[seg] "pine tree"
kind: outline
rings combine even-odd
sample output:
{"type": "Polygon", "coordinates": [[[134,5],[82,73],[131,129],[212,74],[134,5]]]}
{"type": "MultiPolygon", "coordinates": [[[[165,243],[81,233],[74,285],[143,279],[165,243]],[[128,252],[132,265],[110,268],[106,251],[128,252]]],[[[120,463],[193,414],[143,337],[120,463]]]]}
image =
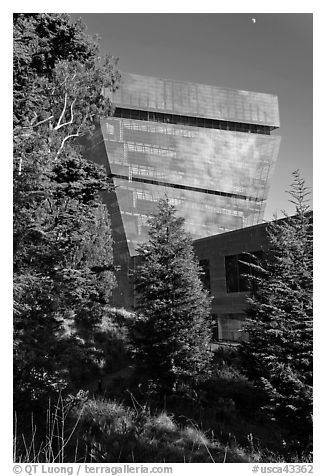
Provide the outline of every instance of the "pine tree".
{"type": "Polygon", "coordinates": [[[14,14],[14,312],[14,339],[15,393],[23,401],[37,400],[70,382],[69,359],[74,353],[73,344],[87,353],[92,350],[92,335],[94,328],[101,318],[115,282],[112,264],[112,243],[109,219],[99,197],[100,192],[108,189],[109,185],[105,170],[83,158],[78,140],[83,135],[93,133],[100,115],[110,115],[113,106],[102,94],[104,88],[116,89],[119,78],[115,60],[109,56],[101,60],[98,53],[99,47],[97,40],[86,35],[84,24],[72,21],[66,14],[14,14]]]}
{"type": "Polygon", "coordinates": [[[299,172],[295,170],[293,183],[289,191],[291,202],[296,206],[296,214],[270,223],[268,227],[269,250],[255,266],[255,276],[251,278],[255,283],[256,292],[248,300],[247,321],[246,330],[249,335],[249,341],[243,348],[248,375],[258,383],[267,393],[269,400],[268,408],[272,417],[287,422],[289,429],[295,434],[300,435],[301,444],[305,444],[311,435],[312,401],[312,336],[313,324],[312,293],[313,259],[312,236],[312,214],[307,203],[309,192],[299,172]]]}
{"type": "Polygon", "coordinates": [[[176,208],[168,203],[168,198],[159,201],[156,213],[149,220],[149,241],[138,248],[140,266],[136,270],[137,310],[140,316],[136,329],[138,337],[135,342],[152,379],[167,390],[174,390],[181,384],[188,384],[194,382],[209,372],[209,364],[211,359],[210,344],[211,335],[209,311],[210,307],[210,299],[200,280],[200,269],[194,255],[190,236],[183,229],[184,219],[176,216],[176,208]]]}

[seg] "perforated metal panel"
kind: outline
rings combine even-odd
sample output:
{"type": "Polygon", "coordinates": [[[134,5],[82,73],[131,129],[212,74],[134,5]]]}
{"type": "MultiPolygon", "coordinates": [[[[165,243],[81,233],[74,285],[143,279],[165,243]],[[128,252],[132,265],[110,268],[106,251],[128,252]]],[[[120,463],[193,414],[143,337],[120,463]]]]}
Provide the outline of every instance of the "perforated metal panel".
{"type": "Polygon", "coordinates": [[[276,160],[280,140],[279,136],[269,136],[165,124],[116,118],[102,119],[102,129],[109,165],[110,172],[117,187],[116,194],[125,230],[130,253],[134,255],[137,244],[147,239],[147,217],[152,214],[158,200],[166,195],[177,208],[179,214],[185,218],[185,226],[195,239],[260,223],[264,209],[268,188],[268,181],[276,160]]]}
{"type": "Polygon", "coordinates": [[[122,227],[131,257],[136,253],[137,245],[147,240],[147,219],[153,212],[159,199],[166,195],[176,207],[178,214],[185,218],[185,227],[195,239],[213,235],[260,223],[263,216],[270,180],[278,153],[280,142],[280,136],[269,135],[271,130],[279,125],[278,103],[276,95],[233,90],[210,86],[123,73],[120,89],[113,96],[114,104],[120,108],[117,117],[102,119],[101,126],[108,163],[108,170],[116,187],[114,213],[120,214],[122,227]]]}
{"type": "MultiPolygon", "coordinates": [[[[230,89],[214,86],[149,77],[135,74],[122,73],[120,88],[114,93],[113,100],[116,106],[127,108],[161,112],[198,117],[202,117],[222,120],[266,125],[280,127],[277,96],[264,93],[230,89]]],[[[106,95],[110,95],[109,90],[106,95]]]]}

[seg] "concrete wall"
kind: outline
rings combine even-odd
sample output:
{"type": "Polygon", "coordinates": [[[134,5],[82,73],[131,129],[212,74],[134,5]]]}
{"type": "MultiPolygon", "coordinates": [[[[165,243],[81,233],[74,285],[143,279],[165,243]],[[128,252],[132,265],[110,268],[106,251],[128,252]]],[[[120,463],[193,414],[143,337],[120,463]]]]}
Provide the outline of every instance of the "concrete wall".
{"type": "Polygon", "coordinates": [[[194,246],[195,252],[199,260],[209,260],[210,288],[213,299],[212,304],[212,313],[217,323],[216,338],[224,340],[240,340],[247,337],[240,331],[245,311],[247,292],[232,292],[228,293],[226,287],[225,256],[234,255],[246,252],[252,252],[267,249],[268,246],[266,228],[266,223],[254,226],[245,228],[222,234],[200,239],[194,241],[194,246]]]}

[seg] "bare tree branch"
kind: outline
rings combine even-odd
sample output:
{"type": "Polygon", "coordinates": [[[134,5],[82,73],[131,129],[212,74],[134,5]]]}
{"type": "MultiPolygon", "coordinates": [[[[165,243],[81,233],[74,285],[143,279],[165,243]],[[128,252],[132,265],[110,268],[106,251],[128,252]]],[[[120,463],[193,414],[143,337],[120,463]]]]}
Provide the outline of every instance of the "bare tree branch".
{"type": "Polygon", "coordinates": [[[66,84],[66,80],[67,81],[69,77],[69,73],[65,78],[63,82],[60,84],[62,85],[66,84]]]}
{"type": "MultiPolygon", "coordinates": [[[[27,126],[22,126],[22,129],[28,129],[32,127],[33,127],[33,128],[38,126],[52,119],[53,119],[54,116],[52,115],[47,118],[35,124],[33,124],[33,120],[35,120],[34,117],[31,121],[31,124],[27,126]]],[[[36,116],[37,118],[37,115],[36,116]]]]}
{"type": "Polygon", "coordinates": [[[58,130],[62,127],[73,123],[74,116],[73,113],[73,107],[76,100],[76,97],[71,104],[70,109],[70,113],[71,117],[70,121],[67,122],[59,125],[60,119],[59,121],[57,125],[57,126],[54,127],[54,130],[58,130]]]}
{"type": "Polygon", "coordinates": [[[47,118],[43,120],[38,122],[38,123],[32,125],[32,124],[29,126],[24,126],[24,128],[35,127],[36,127],[54,118],[54,116],[52,115],[47,118]]]}
{"type": "Polygon", "coordinates": [[[60,128],[59,127],[63,118],[65,114],[67,103],[67,93],[65,93],[64,104],[64,106],[58,121],[57,125],[54,129],[60,128]]]}
{"type": "Polygon", "coordinates": [[[65,143],[68,139],[74,137],[78,137],[79,135],[81,125],[80,127],[79,125],[77,132],[73,134],[71,134],[65,137],[62,142],[60,147],[56,155],[55,160],[57,160],[63,148],[65,143]]]}
{"type": "Polygon", "coordinates": [[[53,213],[53,209],[51,201],[50,202],[49,198],[46,198],[46,202],[48,203],[51,213],[53,213]]]}
{"type": "Polygon", "coordinates": [[[18,175],[20,176],[22,172],[22,155],[19,160],[19,166],[18,175]]]}
{"type": "Polygon", "coordinates": [[[34,112],[34,116],[31,120],[30,125],[32,126],[34,122],[35,122],[37,118],[37,114],[35,110],[34,112]]]}

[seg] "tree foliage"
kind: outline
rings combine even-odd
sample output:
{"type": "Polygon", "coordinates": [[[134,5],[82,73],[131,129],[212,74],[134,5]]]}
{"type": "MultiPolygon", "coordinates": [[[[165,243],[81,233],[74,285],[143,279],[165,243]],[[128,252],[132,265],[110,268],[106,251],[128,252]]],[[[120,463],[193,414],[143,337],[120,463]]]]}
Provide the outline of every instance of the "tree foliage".
{"type": "Polygon", "coordinates": [[[109,115],[112,109],[110,101],[103,97],[103,88],[116,89],[119,78],[115,60],[109,56],[102,60],[98,56],[98,41],[85,34],[85,27],[64,14],[15,14],[14,19],[14,309],[15,391],[28,399],[37,399],[52,388],[66,385],[69,380],[69,357],[74,355],[73,344],[80,349],[92,349],[92,333],[102,314],[115,282],[112,270],[112,244],[109,219],[98,194],[109,187],[105,171],[81,157],[78,137],[94,132],[99,115],[109,115]]]}
{"type": "Polygon", "coordinates": [[[181,383],[193,382],[208,372],[211,355],[209,348],[211,335],[209,313],[210,299],[199,278],[200,268],[196,261],[192,247],[191,238],[183,229],[184,219],[177,217],[175,208],[166,199],[159,201],[156,213],[149,220],[149,241],[138,248],[139,258],[139,265],[136,276],[137,310],[140,316],[136,329],[136,345],[153,379],[169,390],[173,390],[181,383]]]}
{"type": "Polygon", "coordinates": [[[246,329],[249,335],[249,342],[244,345],[244,353],[248,375],[256,381],[266,392],[269,398],[268,409],[274,418],[285,419],[294,433],[300,434],[301,443],[307,440],[311,434],[312,402],[312,337],[313,323],[312,292],[313,260],[312,235],[312,214],[307,203],[309,192],[299,172],[295,170],[293,183],[289,191],[290,197],[296,208],[296,214],[270,223],[268,227],[269,249],[264,258],[254,265],[255,272],[251,279],[255,281],[256,292],[248,300],[247,320],[246,329]]]}

